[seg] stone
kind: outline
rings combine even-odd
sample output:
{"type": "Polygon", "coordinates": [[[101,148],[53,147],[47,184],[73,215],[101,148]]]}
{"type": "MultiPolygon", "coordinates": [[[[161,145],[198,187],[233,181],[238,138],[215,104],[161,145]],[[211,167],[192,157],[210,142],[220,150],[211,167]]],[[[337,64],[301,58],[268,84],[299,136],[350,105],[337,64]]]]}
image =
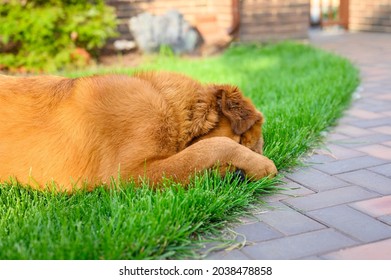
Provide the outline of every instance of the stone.
{"type": "Polygon", "coordinates": [[[130,30],[133,35],[138,46],[143,52],[150,53],[158,52],[162,46],[167,46],[171,48],[175,54],[190,53],[195,52],[202,40],[197,30],[190,25],[183,17],[184,16],[175,10],[171,10],[162,15],[155,15],[145,12],[131,18],[129,22],[129,26],[130,30]]]}
{"type": "Polygon", "coordinates": [[[123,40],[117,40],[113,43],[115,50],[120,51],[128,51],[133,50],[137,48],[137,45],[135,41],[123,40]]]}
{"type": "Polygon", "coordinates": [[[391,227],[369,216],[346,205],[339,205],[337,206],[311,211],[307,213],[309,216],[328,226],[337,230],[353,238],[366,243],[380,240],[391,237],[391,227]]]}
{"type": "Polygon", "coordinates": [[[323,230],[312,231],[301,234],[280,238],[258,243],[253,246],[244,247],[241,251],[243,253],[251,259],[255,259],[259,260],[263,259],[274,260],[285,260],[305,258],[305,257],[321,255],[331,251],[342,249],[356,244],[358,242],[332,229],[321,229],[323,230]]]}

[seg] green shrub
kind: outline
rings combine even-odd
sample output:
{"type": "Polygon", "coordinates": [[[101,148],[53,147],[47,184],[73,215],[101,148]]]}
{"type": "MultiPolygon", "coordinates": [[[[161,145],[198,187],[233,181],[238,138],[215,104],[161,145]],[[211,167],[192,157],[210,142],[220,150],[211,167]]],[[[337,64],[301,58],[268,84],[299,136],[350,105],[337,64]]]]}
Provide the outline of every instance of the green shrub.
{"type": "Polygon", "coordinates": [[[74,66],[82,66],[88,62],[89,54],[96,55],[99,49],[103,47],[108,38],[116,35],[116,18],[113,8],[106,6],[103,0],[51,0],[47,1],[35,0],[22,1],[18,0],[0,0],[0,69],[26,71],[55,71],[74,66]]]}

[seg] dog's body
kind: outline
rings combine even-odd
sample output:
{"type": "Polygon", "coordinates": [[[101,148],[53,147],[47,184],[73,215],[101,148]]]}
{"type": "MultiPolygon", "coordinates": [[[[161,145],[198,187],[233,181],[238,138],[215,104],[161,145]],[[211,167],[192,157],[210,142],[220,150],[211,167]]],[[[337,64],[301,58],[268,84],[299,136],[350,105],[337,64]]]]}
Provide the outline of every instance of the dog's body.
{"type": "Polygon", "coordinates": [[[218,164],[223,167],[230,165],[243,170],[247,175],[256,179],[276,174],[277,170],[272,161],[262,155],[262,138],[261,134],[262,116],[236,87],[225,85],[203,85],[183,75],[171,73],[145,72],[132,76],[116,75],[96,76],[73,79],[52,76],[30,77],[18,77],[0,76],[0,178],[3,182],[13,175],[20,182],[29,184],[37,188],[43,188],[47,182],[56,181],[59,189],[69,191],[85,182],[91,189],[96,184],[107,182],[120,173],[122,178],[146,178],[157,184],[164,176],[185,184],[195,172],[211,168],[218,164]]]}

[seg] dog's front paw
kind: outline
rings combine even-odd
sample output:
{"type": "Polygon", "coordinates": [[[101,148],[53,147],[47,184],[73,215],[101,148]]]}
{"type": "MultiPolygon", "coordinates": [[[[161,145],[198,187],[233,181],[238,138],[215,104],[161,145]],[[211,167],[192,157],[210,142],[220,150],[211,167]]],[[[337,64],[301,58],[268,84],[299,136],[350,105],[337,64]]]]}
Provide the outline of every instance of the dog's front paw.
{"type": "Polygon", "coordinates": [[[273,161],[269,159],[266,160],[268,160],[266,164],[265,163],[265,168],[266,176],[267,176],[271,178],[276,176],[278,172],[278,171],[273,161]]]}
{"type": "Polygon", "coordinates": [[[264,156],[260,155],[257,155],[256,157],[251,160],[247,162],[245,168],[242,168],[248,177],[253,180],[259,180],[265,177],[269,177],[271,178],[275,176],[278,172],[276,167],[273,161],[264,156]]]}

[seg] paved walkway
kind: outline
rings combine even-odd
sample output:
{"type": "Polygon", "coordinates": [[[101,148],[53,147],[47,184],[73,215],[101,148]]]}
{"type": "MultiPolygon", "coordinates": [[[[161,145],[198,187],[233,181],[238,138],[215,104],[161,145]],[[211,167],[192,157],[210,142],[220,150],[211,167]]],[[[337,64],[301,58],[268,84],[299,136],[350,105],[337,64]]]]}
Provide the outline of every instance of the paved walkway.
{"type": "Polygon", "coordinates": [[[240,249],[218,252],[211,255],[208,259],[387,259],[391,259],[391,34],[319,34],[311,34],[311,43],[317,46],[344,56],[350,59],[361,69],[362,83],[358,91],[360,98],[355,101],[334,130],[328,136],[326,146],[322,149],[316,151],[306,160],[312,164],[308,167],[287,175],[287,187],[296,188],[282,195],[275,195],[268,198],[270,208],[261,209],[256,219],[248,220],[233,230],[246,236],[248,245],[240,249]]]}

